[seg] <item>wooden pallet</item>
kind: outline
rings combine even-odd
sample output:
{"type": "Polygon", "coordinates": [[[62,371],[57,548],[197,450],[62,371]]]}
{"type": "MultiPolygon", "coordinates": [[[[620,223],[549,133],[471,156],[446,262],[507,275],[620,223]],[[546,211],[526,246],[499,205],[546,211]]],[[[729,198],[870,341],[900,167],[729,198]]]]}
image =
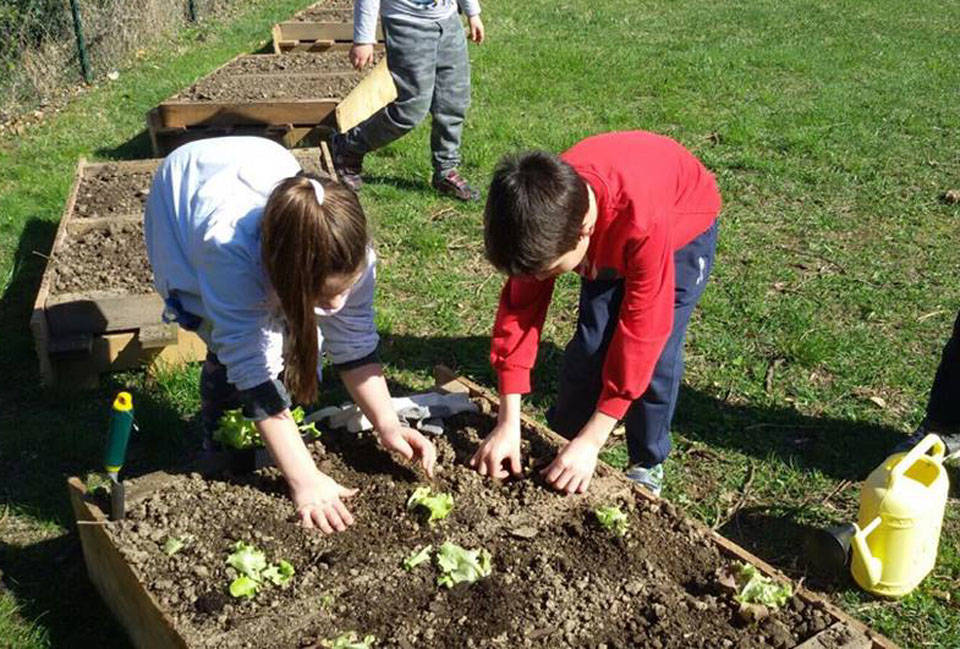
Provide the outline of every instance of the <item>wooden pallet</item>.
{"type": "MultiPolygon", "coordinates": [[[[232,134],[252,134],[270,138],[290,148],[298,146],[317,146],[335,126],[335,111],[341,103],[348,100],[351,106],[363,106],[365,110],[376,110],[396,95],[390,74],[370,73],[370,79],[362,78],[354,89],[342,96],[301,99],[275,99],[233,102],[223,101],[187,101],[174,97],[164,101],[146,114],[147,127],[155,156],[163,156],[182,144],[193,140],[232,134]]],[[[225,73],[224,69],[247,57],[266,58],[278,55],[241,55],[232,59],[212,72],[210,76],[220,74],[229,74],[236,77],[239,83],[256,83],[258,79],[265,80],[303,76],[304,72],[225,73]]],[[[352,72],[331,71],[309,75],[321,77],[341,77],[352,72]]]]}
{"type": "MultiPolygon", "coordinates": [[[[339,20],[309,19],[292,20],[276,24],[272,29],[273,51],[277,54],[288,52],[307,51],[347,50],[352,46],[354,25],[351,11],[347,10],[344,14],[344,18],[339,20]]],[[[378,23],[375,39],[381,44],[384,40],[382,29],[378,23]]],[[[321,6],[322,1],[296,15],[301,16],[312,9],[321,6]]]]}
{"type": "MultiPolygon", "coordinates": [[[[187,643],[177,631],[172,619],[140,581],[104,528],[109,522],[103,511],[85,497],[83,481],[73,476],[68,481],[68,489],[89,577],[105,602],[125,629],[135,647],[155,649],[187,649],[187,643]]],[[[815,594],[793,584],[795,590],[805,603],[820,608],[834,620],[827,629],[797,645],[795,649],[898,649],[896,644],[872,630],[815,594]]],[[[690,519],[690,524],[700,528],[708,539],[714,542],[722,554],[744,562],[752,563],[769,576],[781,582],[793,583],[781,573],[752,554],[697,522],[690,519]]],[[[456,376],[450,369],[440,366],[435,371],[438,388],[450,392],[463,392],[486,401],[490,411],[494,411],[499,403],[492,393],[466,378],[456,376]]],[[[171,482],[171,476],[162,471],[140,477],[135,487],[127,490],[128,507],[136,504],[171,482]]],[[[523,423],[553,447],[558,448],[567,441],[523,414],[523,423]]],[[[617,475],[626,488],[635,489],[639,496],[648,500],[657,500],[652,494],[601,462],[596,470],[602,475],[617,475]]]]}
{"type": "MultiPolygon", "coordinates": [[[[141,222],[144,215],[137,213],[97,218],[78,218],[75,212],[77,196],[84,178],[97,174],[107,164],[87,162],[82,158],[78,163],[73,182],[38,290],[30,320],[30,325],[38,358],[42,384],[77,388],[95,386],[100,374],[109,371],[146,367],[176,366],[205,358],[207,347],[197,335],[161,321],[163,302],[157,293],[133,294],[119,290],[52,294],[57,256],[69,243],[70,236],[117,224],[141,222]]],[[[300,149],[293,152],[305,169],[328,174],[333,167],[325,144],[320,148],[300,149]]],[[[109,163],[130,172],[154,172],[160,163],[159,158],[134,161],[109,163]]]]}

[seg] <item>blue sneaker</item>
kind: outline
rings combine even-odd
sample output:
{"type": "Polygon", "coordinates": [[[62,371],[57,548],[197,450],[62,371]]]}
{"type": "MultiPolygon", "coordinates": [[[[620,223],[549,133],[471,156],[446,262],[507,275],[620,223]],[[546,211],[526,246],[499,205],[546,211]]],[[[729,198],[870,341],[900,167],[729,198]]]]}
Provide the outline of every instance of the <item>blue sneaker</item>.
{"type": "Polygon", "coordinates": [[[960,426],[943,426],[934,422],[924,420],[913,433],[894,447],[891,453],[908,452],[928,434],[933,433],[938,435],[944,443],[946,448],[945,459],[949,460],[960,458],[960,426]]]}
{"type": "Polygon", "coordinates": [[[643,486],[655,495],[659,497],[662,490],[664,479],[664,469],[662,464],[658,464],[652,467],[644,467],[640,465],[634,465],[627,469],[626,474],[627,478],[643,486]]]}

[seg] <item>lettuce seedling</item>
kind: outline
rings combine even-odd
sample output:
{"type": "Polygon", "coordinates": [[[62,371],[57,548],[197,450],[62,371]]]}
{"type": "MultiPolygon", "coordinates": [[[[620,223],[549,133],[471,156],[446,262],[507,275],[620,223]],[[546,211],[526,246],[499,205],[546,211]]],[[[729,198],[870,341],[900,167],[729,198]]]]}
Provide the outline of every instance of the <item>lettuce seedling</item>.
{"type": "Polygon", "coordinates": [[[163,546],[164,553],[168,556],[172,556],[181,550],[185,545],[184,539],[177,537],[168,537],[163,546]]]}
{"type": "Polygon", "coordinates": [[[747,604],[760,604],[773,609],[778,609],[786,603],[792,595],[792,587],[788,584],[781,584],[762,574],[754,565],[741,563],[735,577],[739,591],[733,598],[742,605],[747,604]]]}
{"type": "Polygon", "coordinates": [[[351,631],[343,634],[333,639],[321,641],[321,645],[329,649],[372,649],[376,641],[375,635],[367,635],[361,640],[356,632],[351,631]]]}
{"type": "Polygon", "coordinates": [[[408,571],[410,571],[418,565],[427,561],[429,561],[430,553],[433,549],[433,545],[428,545],[420,550],[416,551],[403,561],[403,568],[408,571]]]}
{"type": "Polygon", "coordinates": [[[595,515],[600,525],[617,536],[621,537],[625,535],[628,527],[628,520],[626,514],[622,512],[618,506],[613,505],[599,507],[594,510],[595,515]]]}
{"type": "Polygon", "coordinates": [[[236,569],[239,573],[259,582],[261,579],[261,573],[267,566],[265,554],[254,546],[246,544],[242,541],[237,541],[233,547],[235,551],[227,557],[227,564],[236,569]]]}
{"type": "Polygon", "coordinates": [[[246,544],[242,541],[238,541],[233,547],[235,551],[229,555],[226,562],[241,574],[231,583],[229,589],[232,596],[237,597],[253,597],[265,582],[269,582],[277,586],[283,586],[287,584],[295,573],[293,565],[282,559],[276,564],[267,565],[265,554],[254,546],[246,544]]]}
{"type": "MultiPolygon", "coordinates": [[[[214,440],[227,447],[241,450],[263,446],[263,442],[253,422],[244,418],[241,409],[226,410],[221,417],[217,430],[213,434],[214,440]]],[[[305,413],[302,407],[298,407],[291,410],[291,415],[301,434],[306,434],[315,439],[320,437],[320,432],[316,427],[315,423],[303,424],[305,413]]]]}
{"type": "Polygon", "coordinates": [[[287,584],[295,573],[294,568],[290,563],[282,559],[276,565],[272,565],[265,569],[261,574],[262,578],[269,581],[277,586],[282,586],[287,584]]]}
{"type": "Polygon", "coordinates": [[[450,588],[459,583],[472,583],[491,574],[492,570],[492,556],[486,549],[468,550],[450,542],[445,542],[440,547],[436,555],[437,563],[441,573],[437,580],[437,584],[450,588]]]}
{"type": "Polygon", "coordinates": [[[431,489],[428,485],[416,489],[407,501],[407,509],[411,511],[421,508],[427,512],[429,516],[427,520],[428,524],[432,524],[436,520],[441,520],[447,516],[453,508],[454,504],[453,496],[448,493],[441,492],[431,496],[431,489]]]}
{"type": "Polygon", "coordinates": [[[245,597],[249,599],[254,597],[259,588],[260,584],[256,581],[244,575],[242,575],[231,582],[229,589],[230,595],[236,598],[245,597]]]}

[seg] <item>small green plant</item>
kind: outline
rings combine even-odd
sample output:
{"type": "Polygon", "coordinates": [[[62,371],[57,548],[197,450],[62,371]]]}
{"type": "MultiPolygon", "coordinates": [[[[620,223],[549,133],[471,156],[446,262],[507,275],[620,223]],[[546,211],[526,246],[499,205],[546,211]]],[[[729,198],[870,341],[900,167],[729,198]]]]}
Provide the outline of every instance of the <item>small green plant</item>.
{"type": "Polygon", "coordinates": [[[442,520],[452,511],[454,504],[453,496],[449,493],[441,492],[434,494],[429,486],[423,486],[416,489],[409,498],[407,502],[407,508],[410,512],[420,509],[428,513],[427,523],[430,524],[437,520],[442,520]]]}
{"type": "Polygon", "coordinates": [[[110,489],[111,480],[107,474],[94,472],[87,474],[84,483],[85,493],[89,495],[95,495],[99,492],[108,493],[110,489]]]}
{"type": "Polygon", "coordinates": [[[321,609],[326,610],[331,609],[335,601],[335,596],[331,593],[324,593],[320,598],[320,605],[321,609]]]}
{"type": "Polygon", "coordinates": [[[336,638],[322,641],[321,645],[329,649],[372,649],[376,641],[375,635],[367,635],[361,640],[356,632],[350,631],[342,634],[336,638]]]}
{"type": "Polygon", "coordinates": [[[792,587],[788,584],[782,584],[763,574],[752,564],[739,563],[739,568],[735,575],[736,584],[738,588],[738,593],[734,595],[734,599],[741,604],[760,604],[772,609],[777,609],[783,606],[792,596],[792,587]]]}
{"type": "Polygon", "coordinates": [[[423,548],[416,551],[403,561],[403,567],[405,570],[410,571],[418,565],[425,562],[429,561],[430,557],[430,553],[433,549],[433,545],[428,545],[423,548]]]}
{"type": "Polygon", "coordinates": [[[595,515],[600,525],[617,536],[621,537],[625,535],[628,528],[628,520],[626,514],[620,510],[618,506],[613,505],[599,507],[594,510],[595,515]]]}
{"type": "MultiPolygon", "coordinates": [[[[263,446],[263,442],[253,422],[244,418],[241,409],[226,410],[220,419],[219,425],[213,436],[214,440],[227,447],[241,450],[263,446]]],[[[303,424],[305,414],[302,407],[297,407],[291,411],[291,415],[301,434],[306,434],[315,439],[320,436],[320,432],[316,427],[315,423],[303,424]]]]}
{"type": "Polygon", "coordinates": [[[287,584],[295,573],[294,566],[285,560],[280,559],[277,564],[267,564],[265,553],[252,545],[247,544],[242,541],[238,541],[233,547],[234,551],[227,558],[226,563],[232,567],[240,573],[238,577],[232,581],[229,587],[229,591],[232,596],[237,598],[242,597],[253,598],[266,581],[276,586],[283,586],[287,584]]]}
{"type": "Polygon", "coordinates": [[[178,537],[168,537],[163,546],[163,552],[168,556],[172,556],[185,547],[185,539],[178,537]]]}
{"type": "Polygon", "coordinates": [[[460,583],[472,583],[491,574],[492,570],[492,561],[491,554],[486,549],[467,550],[451,542],[444,542],[436,553],[437,563],[441,573],[436,584],[450,588],[460,583]]]}

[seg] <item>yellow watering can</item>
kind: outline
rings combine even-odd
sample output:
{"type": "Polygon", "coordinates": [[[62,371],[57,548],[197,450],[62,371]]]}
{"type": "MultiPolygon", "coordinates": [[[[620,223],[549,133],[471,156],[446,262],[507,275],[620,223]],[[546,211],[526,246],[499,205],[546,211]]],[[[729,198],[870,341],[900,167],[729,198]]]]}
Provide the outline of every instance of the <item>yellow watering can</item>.
{"type": "Polygon", "coordinates": [[[894,453],[871,473],[863,485],[857,527],[852,539],[853,552],[851,571],[854,579],[866,591],[885,597],[898,598],[912,591],[934,567],[949,488],[949,481],[943,463],[946,447],[938,436],[929,434],[907,453],[894,453]]]}

